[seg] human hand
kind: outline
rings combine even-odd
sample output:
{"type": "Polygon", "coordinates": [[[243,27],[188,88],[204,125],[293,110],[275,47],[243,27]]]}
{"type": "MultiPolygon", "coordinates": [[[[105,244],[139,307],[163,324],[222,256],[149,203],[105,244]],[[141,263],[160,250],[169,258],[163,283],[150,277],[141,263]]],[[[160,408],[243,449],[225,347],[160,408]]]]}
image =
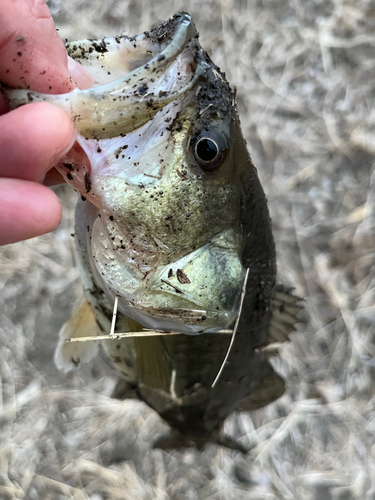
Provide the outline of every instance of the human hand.
{"type": "MultiPolygon", "coordinates": [[[[54,230],[59,225],[61,218],[61,205],[56,195],[47,187],[41,184],[51,185],[63,181],[53,166],[67,153],[74,143],[76,134],[74,125],[61,109],[46,103],[32,103],[10,112],[0,93],[0,245],[7,244],[26,239],[54,230]]],[[[68,58],[63,42],[56,32],[53,20],[43,0],[0,0],[0,81],[14,88],[29,88],[35,91],[55,94],[69,92],[77,86],[88,89],[93,83],[92,79],[79,64],[68,58]]]]}

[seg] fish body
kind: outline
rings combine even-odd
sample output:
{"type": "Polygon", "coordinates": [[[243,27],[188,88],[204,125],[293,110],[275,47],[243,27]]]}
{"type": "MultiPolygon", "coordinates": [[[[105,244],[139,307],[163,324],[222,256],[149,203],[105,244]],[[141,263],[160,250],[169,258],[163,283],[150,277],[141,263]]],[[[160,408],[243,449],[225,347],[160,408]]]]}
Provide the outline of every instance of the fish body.
{"type": "MultiPolygon", "coordinates": [[[[179,13],[167,22],[135,38],[123,37],[69,43],[68,53],[86,67],[98,84],[91,89],[60,96],[49,96],[27,92],[28,99],[52,102],[66,111],[75,121],[80,134],[75,146],[59,166],[64,178],[83,195],[76,208],[76,247],[85,295],[101,331],[108,334],[111,327],[114,299],[118,298],[117,332],[141,332],[145,328],[181,333],[176,335],[125,338],[102,341],[105,349],[133,392],[155,410],[178,432],[199,439],[217,435],[226,417],[237,409],[254,409],[273,401],[284,392],[284,383],[269,364],[265,346],[274,340],[285,340],[295,321],[295,315],[299,308],[291,294],[276,287],[276,255],[266,198],[242,136],[234,94],[224,75],[200,46],[195,26],[188,14],[179,13]],[[229,347],[232,336],[221,332],[232,328],[237,320],[238,326],[229,356],[217,384],[213,385],[229,347]],[[241,294],[247,269],[248,273],[244,295],[241,294]],[[275,307],[280,317],[275,330],[275,307]]],[[[8,97],[15,106],[27,102],[24,91],[10,91],[8,97]]],[[[73,360],[71,352],[61,343],[60,365],[73,360]]],[[[76,365],[82,357],[79,352],[89,348],[83,343],[74,353],[76,365]]],[[[74,335],[71,329],[65,330],[65,337],[74,335]]]]}

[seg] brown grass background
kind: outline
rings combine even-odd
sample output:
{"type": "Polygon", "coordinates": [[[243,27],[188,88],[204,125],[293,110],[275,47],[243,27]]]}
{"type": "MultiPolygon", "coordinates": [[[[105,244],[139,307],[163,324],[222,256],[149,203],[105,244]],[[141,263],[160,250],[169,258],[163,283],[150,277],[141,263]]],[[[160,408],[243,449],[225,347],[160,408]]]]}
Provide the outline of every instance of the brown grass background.
{"type": "Polygon", "coordinates": [[[191,13],[200,32],[202,45],[238,89],[238,99],[244,135],[268,197],[277,245],[280,280],[295,286],[298,294],[305,297],[306,324],[301,324],[273,364],[285,378],[289,389],[276,403],[251,414],[235,414],[226,421],[225,431],[252,450],[247,456],[209,444],[201,451],[190,449],[168,452],[151,449],[151,443],[168,428],[144,403],[133,400],[121,402],[109,398],[117,377],[103,355],[67,377],[54,367],[53,354],[60,326],[67,318],[82,289],[75,263],[73,239],[73,209],[76,196],[68,186],[56,188],[65,210],[61,227],[52,234],[1,249],[0,276],[0,499],[151,500],[303,499],[324,500],[375,499],[375,304],[375,236],[374,191],[375,119],[375,2],[371,0],[210,0],[206,1],[84,0],[48,0],[48,4],[63,38],[74,39],[139,33],[181,9],[191,13]]]}

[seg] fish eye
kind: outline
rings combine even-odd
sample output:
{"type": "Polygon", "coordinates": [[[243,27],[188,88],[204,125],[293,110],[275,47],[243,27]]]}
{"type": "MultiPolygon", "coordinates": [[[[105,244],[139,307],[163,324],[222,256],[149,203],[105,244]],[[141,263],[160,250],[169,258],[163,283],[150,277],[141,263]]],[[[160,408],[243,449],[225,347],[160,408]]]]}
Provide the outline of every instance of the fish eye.
{"type": "Polygon", "coordinates": [[[193,153],[196,160],[203,169],[207,171],[211,171],[220,167],[225,161],[228,151],[227,139],[221,134],[210,132],[212,133],[203,133],[197,137],[195,141],[193,141],[193,153]]]}
{"type": "Polygon", "coordinates": [[[219,152],[219,148],[215,141],[211,139],[207,138],[201,138],[197,143],[195,147],[195,154],[201,161],[206,162],[210,162],[215,160],[219,152]]]}

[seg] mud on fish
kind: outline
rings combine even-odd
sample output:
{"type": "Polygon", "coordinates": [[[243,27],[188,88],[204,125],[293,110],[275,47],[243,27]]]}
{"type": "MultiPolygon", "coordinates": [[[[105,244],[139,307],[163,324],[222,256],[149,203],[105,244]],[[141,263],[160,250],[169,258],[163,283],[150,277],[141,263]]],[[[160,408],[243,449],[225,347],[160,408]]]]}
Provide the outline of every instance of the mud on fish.
{"type": "Polygon", "coordinates": [[[234,94],[223,74],[200,46],[195,26],[188,14],[180,12],[171,19],[139,36],[78,41],[67,44],[68,54],[84,66],[97,83],[92,88],[61,95],[46,95],[24,90],[11,90],[7,94],[13,108],[31,101],[45,101],[59,106],[74,120],[79,134],[75,145],[58,167],[68,183],[83,196],[77,203],[75,228],[77,256],[86,299],[63,328],[56,358],[58,366],[66,371],[92,358],[98,342],[66,343],[67,338],[103,335],[110,331],[115,297],[119,304],[115,332],[143,332],[147,329],[181,333],[177,335],[138,336],[105,340],[102,345],[123,378],[116,395],[123,398],[135,395],[157,411],[173,428],[172,436],[159,445],[172,446],[188,437],[198,444],[209,440],[229,445],[229,439],[221,435],[222,423],[231,412],[253,410],[271,402],[284,393],[284,382],[274,371],[268,360],[270,344],[286,340],[294,325],[299,308],[298,299],[276,281],[275,249],[266,198],[242,135],[234,94]],[[238,326],[230,353],[216,385],[212,386],[228,350],[232,331],[236,322],[238,326]],[[247,269],[248,273],[244,296],[242,290],[247,269]]]}

